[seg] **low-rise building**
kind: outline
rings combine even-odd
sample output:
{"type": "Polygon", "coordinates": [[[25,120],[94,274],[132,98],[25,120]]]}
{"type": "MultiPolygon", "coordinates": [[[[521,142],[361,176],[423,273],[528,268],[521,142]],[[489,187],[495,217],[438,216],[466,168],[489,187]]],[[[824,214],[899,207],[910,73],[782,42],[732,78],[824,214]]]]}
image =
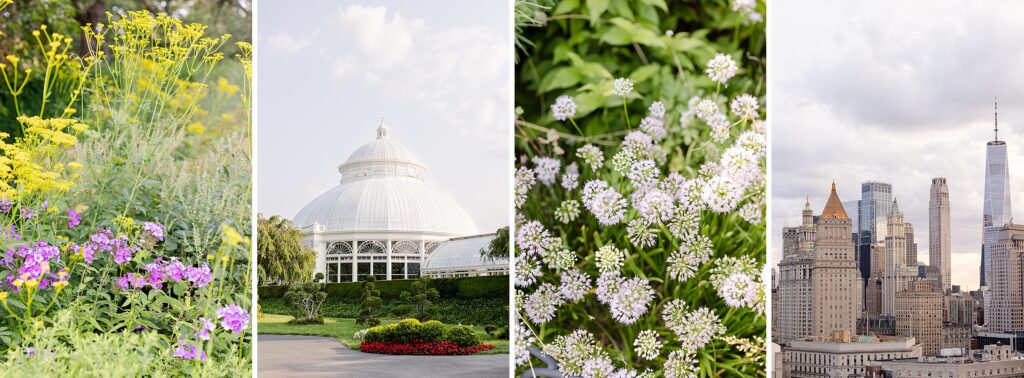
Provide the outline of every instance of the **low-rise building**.
{"type": "Polygon", "coordinates": [[[784,376],[789,378],[854,377],[865,377],[865,367],[880,361],[916,358],[922,356],[922,349],[914,337],[868,336],[853,335],[848,331],[834,332],[828,337],[811,337],[793,341],[783,349],[783,358],[784,376]]]}
{"type": "Polygon", "coordinates": [[[963,378],[974,377],[1017,378],[1024,377],[1024,355],[1012,352],[1011,347],[1004,345],[986,345],[983,350],[977,350],[972,353],[965,353],[960,349],[945,349],[936,357],[925,357],[898,359],[891,361],[883,361],[869,366],[867,377],[872,378],[925,377],[942,377],[963,378]]]}

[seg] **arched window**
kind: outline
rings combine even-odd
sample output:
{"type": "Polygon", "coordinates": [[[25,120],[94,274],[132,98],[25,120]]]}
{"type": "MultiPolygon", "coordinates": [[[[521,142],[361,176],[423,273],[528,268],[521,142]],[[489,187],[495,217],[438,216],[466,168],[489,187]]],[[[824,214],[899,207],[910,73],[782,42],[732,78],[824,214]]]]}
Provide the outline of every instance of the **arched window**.
{"type": "Polygon", "coordinates": [[[327,253],[329,255],[348,255],[352,254],[352,245],[348,242],[332,242],[328,244],[327,253]]]}
{"type": "Polygon", "coordinates": [[[358,254],[386,254],[387,250],[385,246],[382,242],[374,240],[375,241],[368,241],[359,243],[358,254]]]}
{"type": "Polygon", "coordinates": [[[425,253],[427,254],[431,254],[444,243],[442,242],[427,242],[425,246],[425,253]]]}
{"type": "Polygon", "coordinates": [[[419,254],[419,248],[418,244],[411,241],[405,240],[407,241],[400,241],[392,245],[392,254],[397,255],[415,255],[419,254]]]}

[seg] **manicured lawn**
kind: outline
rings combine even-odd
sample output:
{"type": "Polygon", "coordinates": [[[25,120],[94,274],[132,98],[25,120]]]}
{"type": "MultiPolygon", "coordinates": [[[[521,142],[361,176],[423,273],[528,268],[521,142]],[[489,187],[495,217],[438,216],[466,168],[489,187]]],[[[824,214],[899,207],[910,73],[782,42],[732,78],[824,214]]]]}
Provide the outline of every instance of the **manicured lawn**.
{"type": "MultiPolygon", "coordinates": [[[[325,324],[299,325],[287,324],[294,317],[287,315],[264,314],[264,318],[258,320],[258,334],[296,335],[320,336],[336,338],[343,344],[354,350],[358,350],[360,342],[351,337],[354,333],[366,327],[355,324],[355,319],[341,318],[325,318],[325,324]]],[[[476,354],[509,354],[509,344],[507,340],[496,340],[484,331],[483,327],[476,326],[475,328],[483,343],[496,345],[495,349],[478,353],[476,354]]],[[[388,324],[397,322],[401,319],[383,319],[382,324],[388,324]]]]}

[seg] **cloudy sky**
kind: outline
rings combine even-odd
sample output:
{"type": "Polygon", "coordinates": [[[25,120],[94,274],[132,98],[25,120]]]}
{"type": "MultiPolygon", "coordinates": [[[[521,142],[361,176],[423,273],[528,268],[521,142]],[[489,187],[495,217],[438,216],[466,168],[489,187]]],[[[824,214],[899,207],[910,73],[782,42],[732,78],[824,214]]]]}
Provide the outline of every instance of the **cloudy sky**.
{"type": "Polygon", "coordinates": [[[985,144],[993,138],[993,98],[999,96],[999,137],[1008,144],[1012,199],[1015,213],[1022,213],[1024,199],[1016,193],[1024,188],[1024,42],[1024,27],[1018,16],[1024,13],[1024,2],[888,2],[789,1],[772,3],[770,41],[772,176],[771,248],[774,262],[780,259],[782,226],[798,224],[805,195],[809,194],[813,208],[820,213],[834,178],[842,201],[859,199],[861,181],[874,180],[892,182],[894,195],[909,222],[914,225],[920,261],[928,263],[928,203],[931,177],[946,177],[949,183],[952,221],[952,282],[966,289],[978,288],[985,153],[985,144]]]}
{"type": "Polygon", "coordinates": [[[510,196],[509,106],[511,50],[508,7],[480,2],[390,2],[316,1],[297,6],[289,1],[259,3],[257,52],[258,102],[258,211],[267,215],[277,214],[290,218],[315,197],[339,183],[338,165],[360,146],[373,140],[380,117],[384,117],[392,138],[411,150],[429,169],[426,182],[455,198],[472,216],[483,233],[508,225],[510,196]]]}

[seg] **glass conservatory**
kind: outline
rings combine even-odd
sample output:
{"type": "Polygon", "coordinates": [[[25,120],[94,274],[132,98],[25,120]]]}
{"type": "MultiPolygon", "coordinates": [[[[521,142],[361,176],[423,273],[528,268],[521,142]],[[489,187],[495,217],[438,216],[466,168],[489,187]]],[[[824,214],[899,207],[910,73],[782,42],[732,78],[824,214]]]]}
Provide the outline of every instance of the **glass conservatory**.
{"type": "Polygon", "coordinates": [[[424,264],[441,245],[454,238],[478,234],[475,223],[460,205],[425,182],[427,168],[408,150],[389,138],[388,128],[382,123],[377,129],[377,138],[356,150],[347,160],[338,167],[341,177],[340,184],[322,194],[304,207],[293,219],[294,224],[302,229],[305,243],[317,252],[316,272],[324,274],[327,282],[355,282],[372,275],[383,280],[415,278],[422,274],[424,264]]]}
{"type": "Polygon", "coordinates": [[[509,261],[505,259],[489,259],[481,256],[481,250],[489,246],[490,242],[496,237],[494,233],[461,238],[455,238],[441,244],[430,254],[421,270],[422,275],[435,278],[444,277],[459,277],[497,275],[509,275],[509,261]]]}

